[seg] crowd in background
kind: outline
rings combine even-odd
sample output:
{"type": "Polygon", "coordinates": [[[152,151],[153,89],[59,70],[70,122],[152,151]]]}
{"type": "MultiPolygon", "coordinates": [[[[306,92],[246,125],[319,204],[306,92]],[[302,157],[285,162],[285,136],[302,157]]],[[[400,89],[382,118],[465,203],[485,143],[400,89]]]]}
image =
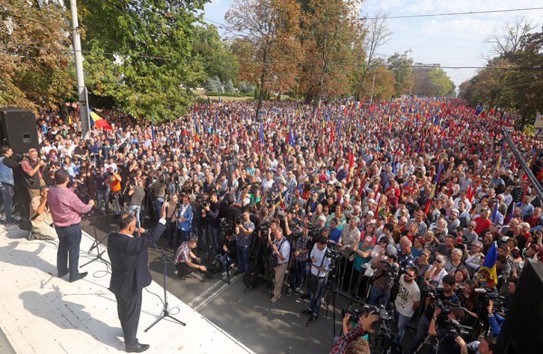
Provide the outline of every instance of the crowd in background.
{"type": "MultiPolygon", "coordinates": [[[[35,224],[47,224],[46,192],[56,169],[67,169],[73,188],[82,201],[96,200],[96,212],[120,215],[124,209],[136,214],[139,226],[157,218],[163,204],[168,200],[166,244],[177,251],[176,261],[204,271],[192,251],[198,246],[201,258],[217,262],[226,274],[234,263],[238,273],[248,273],[254,266],[275,284],[272,301],[294,293],[311,298],[307,313],[317,320],[323,292],[334,271],[341,292],[372,305],[395,305],[398,329],[394,341],[400,344],[408,321],[420,317],[415,342],[417,346],[432,327],[432,296],[460,305],[464,309],[461,323],[490,331],[496,336],[500,328],[480,316],[502,318],[515,291],[515,284],[527,259],[540,260],[543,255],[542,234],[543,220],[542,203],[502,137],[501,127],[510,124],[511,117],[495,108],[483,112],[454,99],[403,98],[388,102],[361,103],[352,101],[325,103],[319,108],[288,102],[267,102],[259,113],[252,102],[213,103],[196,106],[185,116],[165,124],[138,120],[111,109],[97,112],[112,125],[110,130],[94,128],[84,137],[76,112],[42,111],[37,119],[40,146],[17,160],[7,147],[3,148],[0,168],[6,223],[13,224],[9,187],[15,188],[15,206],[35,224]],[[481,288],[504,296],[498,315],[476,290],[481,288]],[[496,278],[480,271],[489,252],[495,257],[496,278]],[[4,180],[4,168],[12,168],[21,179],[4,180]]],[[[513,130],[512,139],[538,178],[541,165],[541,143],[513,130]]],[[[339,340],[337,352],[343,352],[349,343],[339,340]]]]}

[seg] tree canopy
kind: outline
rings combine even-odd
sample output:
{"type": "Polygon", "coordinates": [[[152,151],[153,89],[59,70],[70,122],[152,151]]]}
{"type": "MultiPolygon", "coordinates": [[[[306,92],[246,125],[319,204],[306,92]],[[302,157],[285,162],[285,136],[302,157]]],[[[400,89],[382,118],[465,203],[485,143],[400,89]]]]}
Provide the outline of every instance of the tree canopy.
{"type": "Polygon", "coordinates": [[[38,107],[51,108],[57,107],[64,100],[71,97],[75,94],[73,87],[75,82],[71,65],[72,57],[69,49],[70,39],[66,35],[69,31],[69,24],[66,10],[59,4],[52,1],[46,2],[18,0],[3,1],[0,6],[0,104],[38,109],[38,107]]]}
{"type": "Polygon", "coordinates": [[[476,76],[460,85],[460,96],[468,100],[472,105],[483,104],[492,107],[497,107],[513,113],[518,113],[521,118],[515,121],[518,128],[522,128],[528,124],[533,124],[537,112],[543,112],[543,82],[541,78],[543,74],[543,26],[539,32],[526,33],[526,26],[518,24],[514,27],[521,29],[519,38],[512,38],[511,31],[505,31],[508,37],[502,40],[500,47],[504,50],[498,51],[499,55],[488,62],[485,68],[481,69],[476,76]]]}
{"type": "Polygon", "coordinates": [[[176,0],[133,1],[125,0],[79,0],[82,14],[81,23],[85,30],[85,39],[83,47],[85,51],[85,69],[89,79],[90,91],[98,95],[105,95],[113,97],[114,101],[134,116],[161,119],[173,118],[183,113],[192,99],[191,89],[206,81],[204,65],[193,52],[194,41],[201,32],[193,25],[200,19],[198,14],[203,8],[206,0],[194,0],[190,1],[176,0]]]}

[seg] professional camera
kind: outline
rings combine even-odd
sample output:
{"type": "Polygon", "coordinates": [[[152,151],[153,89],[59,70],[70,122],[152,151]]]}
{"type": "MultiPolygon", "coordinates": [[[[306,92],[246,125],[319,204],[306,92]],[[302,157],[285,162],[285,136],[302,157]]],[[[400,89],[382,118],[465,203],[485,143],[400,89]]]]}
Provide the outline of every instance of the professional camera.
{"type": "Polygon", "coordinates": [[[267,235],[269,231],[270,225],[269,223],[261,223],[259,226],[259,230],[262,236],[263,235],[267,235]]]}
{"type": "Polygon", "coordinates": [[[503,302],[505,299],[505,297],[499,295],[497,289],[481,288],[477,288],[473,290],[480,295],[479,298],[479,303],[478,314],[485,318],[487,314],[487,308],[491,299],[493,302],[493,312],[501,312],[506,313],[507,309],[503,307],[503,302]]]}
{"type": "Polygon", "coordinates": [[[341,259],[343,256],[343,254],[341,252],[336,249],[328,247],[326,251],[326,257],[330,258],[333,261],[341,259]]]}
{"type": "Polygon", "coordinates": [[[237,225],[241,225],[243,222],[243,217],[241,216],[236,216],[235,220],[235,224],[237,225]]]}
{"type": "Polygon", "coordinates": [[[344,316],[348,314],[351,314],[350,321],[357,323],[359,321],[360,317],[366,313],[365,309],[361,309],[354,306],[354,305],[351,304],[346,307],[342,309],[342,317],[346,317],[344,316]]]}

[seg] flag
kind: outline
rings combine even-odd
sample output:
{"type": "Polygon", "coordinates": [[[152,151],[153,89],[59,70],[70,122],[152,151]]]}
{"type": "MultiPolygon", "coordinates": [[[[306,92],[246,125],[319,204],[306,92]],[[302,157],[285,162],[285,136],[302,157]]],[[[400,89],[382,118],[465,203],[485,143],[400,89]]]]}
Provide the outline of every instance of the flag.
{"type": "Polygon", "coordinates": [[[196,117],[196,113],[193,113],[194,132],[194,138],[195,142],[198,142],[200,138],[200,131],[196,117]]]}
{"type": "Polygon", "coordinates": [[[155,143],[156,135],[154,125],[154,115],[152,117],[151,124],[151,128],[152,146],[154,150],[156,147],[155,143]]]}
{"type": "MultiPolygon", "coordinates": [[[[502,150],[501,148],[498,158],[495,169],[495,172],[500,172],[502,157],[502,150]]],[[[503,146],[502,147],[503,149],[503,146]]]]}
{"type": "Polygon", "coordinates": [[[295,140],[294,133],[292,128],[292,124],[290,124],[289,127],[288,138],[288,142],[290,146],[294,147],[295,145],[295,140]]]}
{"type": "Polygon", "coordinates": [[[496,242],[493,242],[486,256],[483,264],[479,271],[479,276],[481,280],[481,284],[486,283],[484,287],[490,288],[494,288],[497,284],[498,279],[496,267],[497,253],[497,246],[496,242]]]}
{"type": "Polygon", "coordinates": [[[112,130],[112,128],[108,122],[93,111],[90,111],[91,122],[91,126],[93,127],[95,126],[102,129],[107,130],[112,130]]]}
{"type": "Polygon", "coordinates": [[[263,124],[261,121],[260,126],[260,133],[259,131],[260,139],[260,143],[263,144],[265,143],[265,138],[263,124]]]}
{"type": "Polygon", "coordinates": [[[351,178],[353,174],[354,168],[354,155],[352,151],[352,148],[349,149],[348,157],[349,169],[349,173],[347,178],[347,182],[350,182],[351,178]]]}
{"type": "Polygon", "coordinates": [[[491,223],[496,223],[497,220],[496,219],[498,215],[498,202],[496,202],[493,209],[490,220],[493,222],[491,223]]]}

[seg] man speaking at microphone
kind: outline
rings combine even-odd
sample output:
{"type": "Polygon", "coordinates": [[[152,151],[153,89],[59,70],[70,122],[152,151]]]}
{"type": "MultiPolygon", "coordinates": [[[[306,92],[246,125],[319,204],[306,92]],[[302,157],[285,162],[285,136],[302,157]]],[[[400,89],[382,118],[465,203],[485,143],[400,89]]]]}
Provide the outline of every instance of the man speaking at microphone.
{"type": "Polygon", "coordinates": [[[107,250],[111,261],[112,273],[109,289],[114,293],[117,301],[118,315],[124,335],[126,351],[138,353],[148,349],[150,345],[138,343],[137,332],[142,302],[142,289],[150,284],[152,279],[148,267],[148,258],[147,247],[155,244],[165,230],[166,218],[166,210],[169,204],[165,202],[161,209],[160,220],[154,229],[146,232],[142,229],[138,229],[136,225],[137,221],[133,214],[122,214],[119,223],[119,231],[110,235],[107,250]]]}

